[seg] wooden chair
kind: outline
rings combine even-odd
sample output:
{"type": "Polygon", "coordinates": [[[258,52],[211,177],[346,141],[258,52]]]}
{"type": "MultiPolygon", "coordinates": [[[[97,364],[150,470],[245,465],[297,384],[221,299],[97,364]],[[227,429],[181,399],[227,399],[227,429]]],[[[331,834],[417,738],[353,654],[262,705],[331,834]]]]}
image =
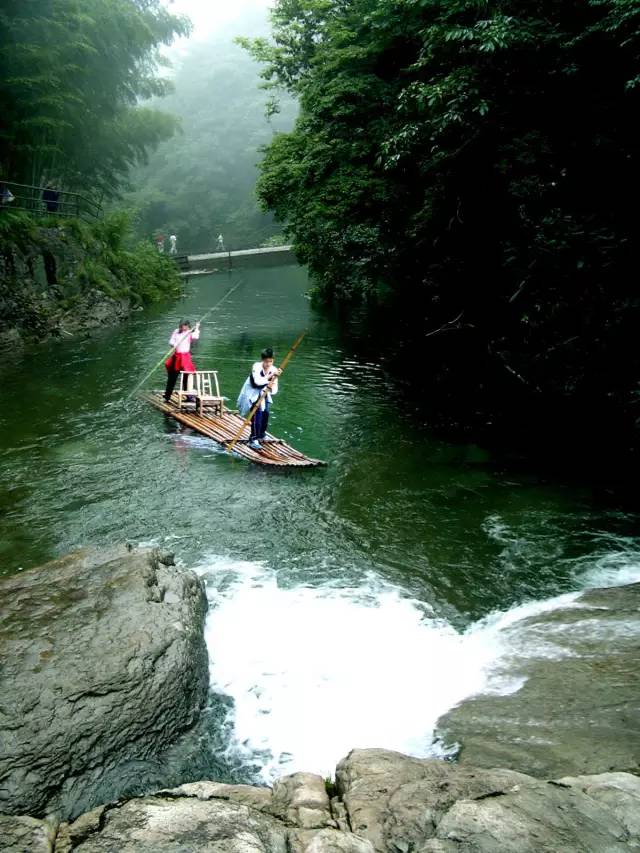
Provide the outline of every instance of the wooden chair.
{"type": "Polygon", "coordinates": [[[177,388],[177,407],[181,411],[185,402],[194,406],[195,410],[201,417],[204,413],[205,405],[209,412],[215,415],[222,415],[224,411],[224,399],[220,393],[217,371],[199,371],[195,373],[179,373],[177,388]],[[186,389],[183,385],[183,376],[186,376],[186,389]]]}
{"type": "Polygon", "coordinates": [[[204,415],[204,410],[205,404],[210,412],[215,415],[222,415],[224,411],[224,399],[220,394],[219,384],[217,371],[200,371],[195,374],[196,378],[196,406],[200,416],[204,415]]]}

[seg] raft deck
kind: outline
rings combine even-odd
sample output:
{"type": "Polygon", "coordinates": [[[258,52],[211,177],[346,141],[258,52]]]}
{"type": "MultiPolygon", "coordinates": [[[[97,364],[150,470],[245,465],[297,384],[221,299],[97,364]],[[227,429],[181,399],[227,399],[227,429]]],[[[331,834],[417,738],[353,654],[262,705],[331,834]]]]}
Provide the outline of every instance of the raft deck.
{"type": "MultiPolygon", "coordinates": [[[[212,439],[225,449],[239,432],[244,420],[235,412],[226,411],[221,415],[212,414],[205,410],[202,416],[197,413],[195,404],[184,404],[181,410],[177,405],[177,396],[174,391],[171,402],[167,403],[161,391],[143,392],[142,398],[177,421],[212,439]]],[[[250,428],[247,424],[234,448],[234,453],[256,464],[273,467],[317,467],[327,464],[319,460],[307,457],[282,440],[277,438],[270,433],[266,433],[266,440],[259,451],[248,446],[250,428]]]]}

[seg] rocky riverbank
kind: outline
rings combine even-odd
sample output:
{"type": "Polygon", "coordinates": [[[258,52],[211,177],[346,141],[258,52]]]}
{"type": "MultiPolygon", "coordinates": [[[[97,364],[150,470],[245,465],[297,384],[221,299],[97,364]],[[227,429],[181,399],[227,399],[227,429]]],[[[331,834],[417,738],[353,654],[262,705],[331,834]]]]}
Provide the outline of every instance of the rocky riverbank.
{"type": "Polygon", "coordinates": [[[5,839],[4,853],[105,853],[163,853],[177,850],[186,853],[335,853],[561,853],[617,853],[640,850],[640,779],[629,774],[617,773],[542,781],[510,770],[480,770],[435,760],[419,760],[386,750],[355,750],[337,766],[335,788],[329,792],[323,778],[301,772],[278,780],[271,789],[203,781],[141,797],[100,806],[71,823],[59,823],[53,818],[41,822],[28,817],[0,817],[0,829],[5,839]]]}
{"type": "Polygon", "coordinates": [[[599,773],[620,770],[640,774],[640,582],[623,586],[587,590],[569,604],[519,622],[504,632],[503,640],[511,651],[504,657],[501,675],[507,683],[516,683],[519,688],[505,695],[484,695],[468,698],[438,721],[439,733],[447,745],[460,744],[458,762],[476,767],[506,767],[542,777],[566,774],[599,773]]]}
{"type": "Polygon", "coordinates": [[[4,213],[0,228],[0,327],[4,344],[13,348],[26,342],[51,337],[71,335],[120,322],[145,304],[181,292],[176,268],[168,258],[160,255],[150,243],[133,244],[127,218],[121,214],[113,214],[104,220],[89,224],[76,220],[37,219],[13,213],[4,213]]]}
{"type": "MultiPolygon", "coordinates": [[[[195,725],[208,693],[208,659],[203,637],[206,602],[201,579],[155,550],[121,547],[100,553],[81,551],[0,582],[2,617],[0,624],[0,849],[5,853],[163,853],[167,851],[234,853],[617,853],[640,850],[640,801],[637,658],[640,584],[587,591],[566,604],[519,623],[504,675],[521,678],[520,688],[507,695],[471,697],[443,718],[441,728],[462,743],[458,761],[419,759],[381,749],[354,750],[337,765],[334,781],[304,772],[277,779],[272,788],[204,780],[156,790],[171,778],[162,760],[172,749],[185,750],[182,738],[193,738],[189,748],[202,751],[195,725]]],[[[195,760],[188,774],[178,774],[181,782],[198,772],[195,760]]]]}
{"type": "Polygon", "coordinates": [[[149,550],[132,551],[124,547],[100,553],[80,551],[41,567],[1,580],[2,618],[0,622],[0,731],[0,812],[41,815],[53,812],[67,818],[122,795],[126,790],[149,790],[157,759],[197,718],[206,698],[208,686],[208,658],[203,636],[206,600],[201,582],[194,573],[174,566],[172,558],[149,550]]]}

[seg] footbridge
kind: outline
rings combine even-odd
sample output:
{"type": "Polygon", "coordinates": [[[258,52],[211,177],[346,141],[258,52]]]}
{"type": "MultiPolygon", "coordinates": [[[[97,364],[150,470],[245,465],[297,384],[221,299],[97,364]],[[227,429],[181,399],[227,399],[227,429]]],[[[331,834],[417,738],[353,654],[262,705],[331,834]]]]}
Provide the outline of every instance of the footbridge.
{"type": "Polygon", "coordinates": [[[292,253],[292,245],[284,245],[284,246],[253,248],[240,250],[199,254],[191,254],[185,255],[189,264],[219,260],[223,261],[228,259],[258,256],[274,255],[292,253]]]}
{"type": "Polygon", "coordinates": [[[241,266],[246,265],[266,266],[284,264],[296,261],[292,245],[271,247],[253,248],[220,252],[211,252],[195,254],[183,254],[171,256],[181,271],[182,276],[204,275],[222,269],[231,270],[236,262],[241,266]]]}

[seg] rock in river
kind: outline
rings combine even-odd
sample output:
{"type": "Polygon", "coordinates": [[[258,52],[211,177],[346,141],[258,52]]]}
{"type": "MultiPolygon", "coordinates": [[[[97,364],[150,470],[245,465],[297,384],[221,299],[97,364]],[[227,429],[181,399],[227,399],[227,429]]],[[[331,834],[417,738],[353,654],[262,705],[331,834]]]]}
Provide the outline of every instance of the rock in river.
{"type": "Polygon", "coordinates": [[[193,572],[178,568],[154,551],[121,548],[102,553],[81,551],[0,582],[1,617],[0,622],[0,813],[42,815],[53,810],[68,818],[144,783],[146,762],[153,762],[172,741],[194,723],[206,698],[208,683],[208,660],[203,631],[207,602],[201,582],[193,572]]]}
{"type": "Polygon", "coordinates": [[[560,774],[577,774],[640,770],[640,583],[625,586],[588,590],[567,605],[524,620],[510,627],[508,641],[513,651],[506,660],[503,676],[520,683],[518,689],[507,695],[483,695],[469,698],[439,720],[438,727],[444,742],[460,744],[459,762],[473,766],[513,768],[535,776],[548,777],[560,774]]]}

